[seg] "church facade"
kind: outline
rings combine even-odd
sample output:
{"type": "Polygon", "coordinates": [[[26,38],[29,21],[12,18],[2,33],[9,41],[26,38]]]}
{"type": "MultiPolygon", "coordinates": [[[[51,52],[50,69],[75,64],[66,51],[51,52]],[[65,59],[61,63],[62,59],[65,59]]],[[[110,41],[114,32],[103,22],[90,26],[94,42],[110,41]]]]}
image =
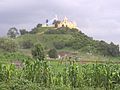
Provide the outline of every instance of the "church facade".
{"type": "Polygon", "coordinates": [[[58,28],[63,27],[67,27],[71,29],[73,28],[77,28],[77,24],[75,22],[71,21],[69,21],[67,17],[63,17],[65,18],[63,20],[59,20],[57,17],[57,15],[55,18],[49,21],[48,19],[45,25],[42,26],[45,27],[54,27],[58,28]]]}
{"type": "Polygon", "coordinates": [[[58,22],[58,28],[63,27],[68,27],[72,29],[72,28],[76,28],[77,27],[76,23],[68,20],[66,16],[62,21],[61,20],[59,24],[58,22]]]}

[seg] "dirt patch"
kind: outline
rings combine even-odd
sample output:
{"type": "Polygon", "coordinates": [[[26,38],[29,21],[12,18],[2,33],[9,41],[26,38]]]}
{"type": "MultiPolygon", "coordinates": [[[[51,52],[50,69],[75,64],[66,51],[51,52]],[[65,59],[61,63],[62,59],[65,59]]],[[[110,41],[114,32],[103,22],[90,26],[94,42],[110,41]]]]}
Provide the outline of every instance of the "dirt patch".
{"type": "Polygon", "coordinates": [[[15,60],[17,61],[13,61],[12,64],[14,64],[17,68],[21,68],[23,65],[21,61],[15,60]]]}

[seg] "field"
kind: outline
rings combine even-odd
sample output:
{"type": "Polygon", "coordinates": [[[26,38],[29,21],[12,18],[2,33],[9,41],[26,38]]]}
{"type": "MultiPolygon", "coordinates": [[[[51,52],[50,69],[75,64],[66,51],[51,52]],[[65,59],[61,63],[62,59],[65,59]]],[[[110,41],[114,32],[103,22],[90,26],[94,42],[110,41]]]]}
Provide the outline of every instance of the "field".
{"type": "Polygon", "coordinates": [[[120,65],[115,63],[113,64],[108,62],[100,63],[99,62],[83,63],[77,62],[73,60],[67,60],[63,61],[57,60],[47,60],[41,61],[35,60],[27,56],[23,55],[19,53],[11,53],[13,54],[9,54],[2,56],[1,55],[0,70],[0,90],[75,90],[73,89],[78,90],[120,90],[120,65]],[[6,61],[5,59],[6,57],[6,61]]]}

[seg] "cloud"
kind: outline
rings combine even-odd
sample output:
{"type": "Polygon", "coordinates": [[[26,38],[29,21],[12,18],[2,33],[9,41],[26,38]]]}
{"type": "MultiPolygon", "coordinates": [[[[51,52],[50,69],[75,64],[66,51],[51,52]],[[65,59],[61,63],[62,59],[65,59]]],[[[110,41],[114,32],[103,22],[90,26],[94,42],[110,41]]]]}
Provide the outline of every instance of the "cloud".
{"type": "Polygon", "coordinates": [[[15,26],[19,28],[24,28],[24,27],[30,30],[30,28],[34,27],[37,23],[44,23],[46,18],[51,19],[53,18],[55,14],[56,14],[62,18],[65,16],[66,16],[71,20],[76,21],[80,29],[84,32],[90,36],[95,38],[96,39],[102,39],[108,41],[112,41],[118,43],[120,42],[117,40],[116,39],[120,38],[120,14],[120,0],[0,0],[0,35],[4,35],[2,34],[7,31],[10,27],[15,26]]]}

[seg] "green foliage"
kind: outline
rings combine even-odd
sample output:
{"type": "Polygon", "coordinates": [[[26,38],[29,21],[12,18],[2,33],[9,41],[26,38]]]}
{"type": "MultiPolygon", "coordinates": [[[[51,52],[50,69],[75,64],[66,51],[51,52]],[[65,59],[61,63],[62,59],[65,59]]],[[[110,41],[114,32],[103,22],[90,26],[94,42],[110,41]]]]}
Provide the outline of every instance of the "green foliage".
{"type": "Polygon", "coordinates": [[[20,43],[24,42],[26,40],[31,40],[31,43],[35,44],[36,42],[41,43],[43,44],[46,50],[52,48],[60,49],[65,50],[65,48],[69,48],[69,50],[74,51],[74,50],[82,52],[94,54],[98,54],[104,56],[119,56],[119,54],[120,54],[118,45],[113,44],[109,44],[103,41],[93,40],[93,38],[89,37],[77,29],[71,29],[66,27],[56,28],[58,29],[51,27],[41,27],[41,25],[37,25],[34,29],[35,30],[33,30],[28,33],[33,33],[35,34],[31,34],[23,35],[17,38],[16,41],[21,45],[20,43]]]}
{"type": "Polygon", "coordinates": [[[0,63],[8,63],[9,64],[10,63],[11,65],[11,62],[18,61],[18,62],[22,62],[29,61],[30,62],[34,60],[30,57],[23,54],[19,52],[11,52],[13,53],[9,52],[11,53],[7,52],[3,52],[1,53],[0,54],[0,63]]]}
{"type": "Polygon", "coordinates": [[[0,38],[0,48],[4,50],[5,51],[9,52],[13,52],[17,51],[18,47],[16,43],[12,40],[10,39],[0,38]]]}
{"type": "Polygon", "coordinates": [[[28,33],[32,34],[36,34],[37,32],[37,28],[35,27],[28,33]]]}
{"type": "Polygon", "coordinates": [[[104,41],[100,41],[94,40],[91,38],[87,36],[81,32],[77,33],[73,33],[72,36],[73,34],[73,38],[65,44],[67,45],[65,46],[71,47],[76,50],[79,50],[83,52],[93,53],[94,54],[95,53],[96,55],[96,53],[101,55],[108,56],[119,56],[119,52],[120,54],[119,50],[119,46],[114,44],[115,43],[111,43],[109,44],[104,41]]]}
{"type": "MultiPolygon", "coordinates": [[[[42,25],[37,25],[34,30],[33,30],[35,34],[25,34],[25,31],[22,32],[23,35],[16,38],[17,39],[8,39],[0,38],[0,49],[2,49],[1,53],[0,56],[0,89],[7,90],[32,90],[49,89],[53,90],[55,89],[64,90],[71,89],[86,90],[87,86],[90,90],[99,90],[99,88],[103,90],[119,90],[120,86],[120,65],[115,64],[115,65],[107,63],[101,64],[85,64],[79,65],[74,62],[67,62],[67,61],[63,64],[55,63],[55,66],[51,63],[44,61],[44,56],[45,58],[43,47],[39,44],[35,45],[32,51],[32,55],[36,60],[33,59],[20,53],[15,53],[16,50],[17,52],[17,44],[15,43],[19,43],[22,47],[23,48],[31,48],[36,42],[40,42],[46,47],[47,45],[47,49],[52,48],[60,49],[69,48],[83,52],[86,52],[98,54],[106,56],[119,56],[119,46],[112,43],[109,44],[103,41],[100,41],[94,40],[90,37],[89,37],[80,31],[76,29],[62,28],[54,29],[56,28],[44,28],[40,26],[42,25]],[[11,63],[16,60],[21,61],[22,65],[19,69],[16,65],[11,63]]],[[[55,49],[53,49],[48,52],[49,56],[56,58],[57,57],[57,53],[55,49]]],[[[16,37],[17,36],[13,35],[12,38],[16,37]]]]}
{"type": "Polygon", "coordinates": [[[27,41],[20,42],[20,47],[24,49],[28,49],[33,47],[34,46],[31,40],[25,40],[27,41]]]}
{"type": "Polygon", "coordinates": [[[44,50],[41,44],[36,44],[32,50],[32,52],[33,58],[37,59],[41,61],[42,59],[43,61],[45,57],[44,50]]]}
{"type": "Polygon", "coordinates": [[[40,88],[39,84],[31,82],[22,78],[18,79],[20,78],[14,78],[14,80],[10,80],[10,81],[6,83],[7,82],[1,82],[0,85],[0,89],[3,90],[42,90],[42,88],[40,88]]]}
{"type": "Polygon", "coordinates": [[[52,58],[57,58],[58,56],[56,49],[50,49],[48,53],[49,57],[52,58]]]}
{"type": "Polygon", "coordinates": [[[42,24],[37,24],[37,28],[42,27],[42,24]]]}
{"type": "Polygon", "coordinates": [[[20,30],[20,35],[23,35],[28,34],[28,30],[27,32],[26,29],[20,29],[19,32],[20,30]]]}
{"type": "MultiPolygon", "coordinates": [[[[94,64],[79,64],[73,61],[67,62],[67,60],[62,64],[58,63],[48,62],[44,60],[45,56],[43,46],[42,48],[41,44],[37,44],[33,47],[32,52],[33,58],[31,58],[20,53],[16,53],[15,51],[17,50],[17,46],[16,42],[22,44],[24,48],[29,48],[33,44],[37,42],[42,42],[43,45],[47,46],[47,49],[55,47],[58,49],[63,49],[67,47],[75,50],[103,55],[106,56],[119,56],[119,46],[112,43],[109,44],[103,41],[100,41],[94,40],[83,33],[82,32],[75,29],[64,28],[64,27],[56,29],[55,28],[41,27],[41,25],[37,25],[30,33],[36,33],[34,34],[26,34],[19,37],[13,40],[9,39],[0,38],[0,49],[3,49],[4,52],[0,53],[0,90],[45,90],[43,89],[53,90],[57,89],[62,90],[75,90],[73,89],[82,90],[119,90],[120,86],[120,65],[116,64],[108,64],[110,63],[98,64],[97,62],[94,64]],[[22,65],[19,69],[16,65],[11,62],[16,61],[16,60],[21,61],[22,65]]],[[[57,57],[57,53],[55,49],[53,49],[49,51],[49,57],[50,55],[56,57],[57,57]]],[[[12,35],[11,37],[14,38],[16,37],[16,33],[14,36],[13,33],[13,32],[7,35],[12,35]]],[[[13,30],[15,29],[14,27],[13,30]]]]}
{"type": "Polygon", "coordinates": [[[57,41],[59,42],[54,42],[53,44],[56,49],[61,49],[65,47],[65,43],[62,41],[57,41]]]}
{"type": "Polygon", "coordinates": [[[60,28],[47,30],[47,31],[43,33],[48,34],[71,34],[77,32],[78,32],[78,30],[73,28],[74,29],[70,29],[66,27],[62,27],[60,28]]]}
{"type": "Polygon", "coordinates": [[[119,49],[119,45],[115,45],[115,44],[111,42],[109,46],[108,52],[113,56],[119,56],[120,54],[119,49]]]}
{"type": "Polygon", "coordinates": [[[42,87],[50,87],[52,81],[51,74],[52,74],[51,69],[47,62],[45,61],[39,61],[37,60],[32,63],[26,63],[24,68],[23,69],[23,73],[24,71],[23,77],[29,81],[36,83],[40,83],[38,84],[42,87]]]}
{"type": "Polygon", "coordinates": [[[17,38],[15,37],[19,34],[17,29],[14,27],[13,27],[9,29],[7,35],[9,36],[7,37],[13,38],[17,38]]]}
{"type": "Polygon", "coordinates": [[[49,30],[44,33],[46,34],[66,34],[66,31],[62,30],[49,30]]]}
{"type": "Polygon", "coordinates": [[[30,41],[30,42],[35,44],[35,43],[40,41],[38,40],[40,37],[34,34],[26,34],[21,36],[20,36],[15,39],[15,40],[17,43],[22,44],[22,42],[26,41],[30,41]]]}
{"type": "Polygon", "coordinates": [[[63,64],[59,65],[60,64],[55,63],[55,66],[51,63],[44,61],[35,60],[30,62],[26,60],[23,64],[25,65],[19,69],[20,68],[16,68],[14,64],[4,64],[0,63],[0,89],[3,90],[34,90],[47,89],[49,90],[55,88],[53,89],[58,89],[63,90],[61,89],[66,89],[71,90],[69,89],[88,90],[111,90],[119,90],[120,85],[120,76],[119,78],[120,70],[120,65],[116,64],[113,65],[113,64],[106,63],[102,64],[79,64],[74,61],[67,62],[63,64]],[[61,68],[57,70],[56,67],[60,67],[61,68]]]}
{"type": "Polygon", "coordinates": [[[0,82],[5,81],[7,82],[8,81],[12,79],[13,76],[14,78],[16,74],[15,73],[15,66],[11,64],[12,65],[8,65],[0,64],[0,82]]]}
{"type": "Polygon", "coordinates": [[[98,53],[99,53],[105,56],[119,56],[119,46],[114,44],[115,43],[111,43],[109,44],[103,41],[98,42],[97,40],[97,43],[95,45],[96,48],[98,53]]]}
{"type": "Polygon", "coordinates": [[[42,24],[37,24],[36,27],[35,27],[28,33],[33,34],[34,34],[38,33],[45,30],[44,29],[42,26],[42,24]]]}

